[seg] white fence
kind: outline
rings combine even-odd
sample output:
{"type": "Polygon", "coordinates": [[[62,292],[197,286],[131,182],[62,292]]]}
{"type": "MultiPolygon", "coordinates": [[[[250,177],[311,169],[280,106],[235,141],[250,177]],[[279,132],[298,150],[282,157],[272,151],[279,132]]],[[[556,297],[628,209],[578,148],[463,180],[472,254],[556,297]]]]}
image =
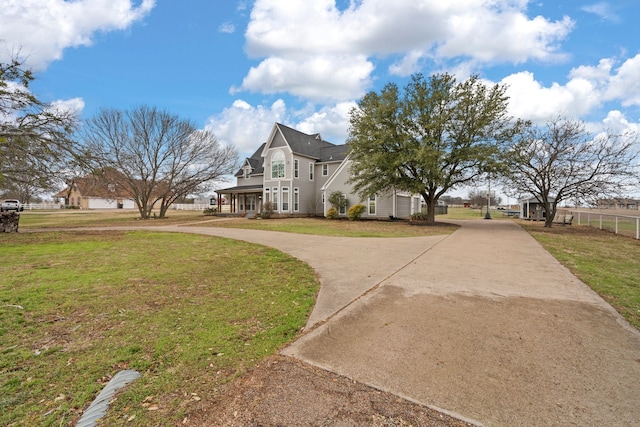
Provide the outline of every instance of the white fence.
{"type": "Polygon", "coordinates": [[[195,211],[202,211],[208,208],[213,207],[215,207],[208,204],[181,204],[175,203],[170,206],[174,210],[195,211]]]}
{"type": "Polygon", "coordinates": [[[53,210],[62,209],[64,208],[64,204],[54,203],[40,203],[38,204],[34,203],[32,204],[24,204],[23,206],[24,210],[53,210]]]}
{"type": "Polygon", "coordinates": [[[636,239],[640,239],[640,216],[621,215],[611,214],[605,214],[598,212],[570,211],[578,225],[587,225],[619,234],[635,238],[636,239]]]}

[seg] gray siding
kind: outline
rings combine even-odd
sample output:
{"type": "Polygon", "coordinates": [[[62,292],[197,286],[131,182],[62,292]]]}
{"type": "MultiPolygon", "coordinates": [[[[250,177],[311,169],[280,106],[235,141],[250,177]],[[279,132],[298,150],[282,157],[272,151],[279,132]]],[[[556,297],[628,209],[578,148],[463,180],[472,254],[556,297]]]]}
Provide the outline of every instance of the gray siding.
{"type": "Polygon", "coordinates": [[[244,178],[244,176],[238,177],[237,180],[237,185],[239,186],[258,185],[262,185],[263,183],[263,175],[250,175],[249,178],[244,178]]]}

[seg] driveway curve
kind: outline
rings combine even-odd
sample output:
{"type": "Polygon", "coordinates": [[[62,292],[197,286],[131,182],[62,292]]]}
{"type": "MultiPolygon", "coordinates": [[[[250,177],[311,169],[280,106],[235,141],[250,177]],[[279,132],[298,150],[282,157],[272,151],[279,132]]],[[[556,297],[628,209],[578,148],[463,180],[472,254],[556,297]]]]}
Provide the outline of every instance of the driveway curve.
{"type": "Polygon", "coordinates": [[[325,237],[273,232],[192,226],[161,227],[157,229],[219,236],[272,246],[311,264],[319,276],[322,285],[304,335],[281,353],[396,395],[486,425],[509,426],[569,425],[590,426],[640,426],[640,334],[600,297],[561,265],[518,225],[510,221],[458,221],[462,228],[448,236],[387,239],[325,237]]]}

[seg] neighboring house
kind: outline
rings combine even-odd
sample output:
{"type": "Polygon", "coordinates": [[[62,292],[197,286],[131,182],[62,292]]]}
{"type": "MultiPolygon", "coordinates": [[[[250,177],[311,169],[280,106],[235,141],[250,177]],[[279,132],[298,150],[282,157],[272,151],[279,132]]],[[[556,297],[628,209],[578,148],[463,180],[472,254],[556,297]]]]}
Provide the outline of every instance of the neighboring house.
{"type": "Polygon", "coordinates": [[[82,209],[135,209],[136,206],[132,198],[120,186],[116,184],[117,180],[102,176],[86,175],[88,176],[76,178],[69,182],[67,187],[53,196],[55,200],[63,199],[66,206],[73,206],[82,209]]]}
{"type": "Polygon", "coordinates": [[[390,194],[375,194],[363,200],[353,192],[353,186],[349,183],[351,162],[348,145],[336,145],[323,140],[320,134],[309,135],[276,122],[266,142],[261,145],[252,156],[246,159],[235,176],[237,180],[236,186],[216,191],[219,200],[226,200],[232,213],[251,215],[261,211],[264,202],[273,202],[276,213],[282,216],[324,216],[330,207],[328,200],[330,194],[336,191],[342,192],[347,200],[347,207],[339,214],[345,217],[349,207],[359,203],[365,204],[366,208],[363,218],[408,218],[411,214],[420,210],[420,196],[395,191],[390,194]]]}

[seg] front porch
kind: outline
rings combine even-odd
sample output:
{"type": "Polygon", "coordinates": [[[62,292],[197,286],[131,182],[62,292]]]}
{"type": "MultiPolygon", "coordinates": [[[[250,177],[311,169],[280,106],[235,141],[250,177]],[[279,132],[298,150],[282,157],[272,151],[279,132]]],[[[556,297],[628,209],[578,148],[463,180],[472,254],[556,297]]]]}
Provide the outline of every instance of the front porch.
{"type": "Polygon", "coordinates": [[[252,185],[250,186],[238,186],[220,190],[216,190],[217,196],[217,208],[218,212],[222,212],[222,200],[226,200],[229,208],[229,213],[247,216],[251,216],[261,212],[262,204],[263,185],[252,185]]]}

